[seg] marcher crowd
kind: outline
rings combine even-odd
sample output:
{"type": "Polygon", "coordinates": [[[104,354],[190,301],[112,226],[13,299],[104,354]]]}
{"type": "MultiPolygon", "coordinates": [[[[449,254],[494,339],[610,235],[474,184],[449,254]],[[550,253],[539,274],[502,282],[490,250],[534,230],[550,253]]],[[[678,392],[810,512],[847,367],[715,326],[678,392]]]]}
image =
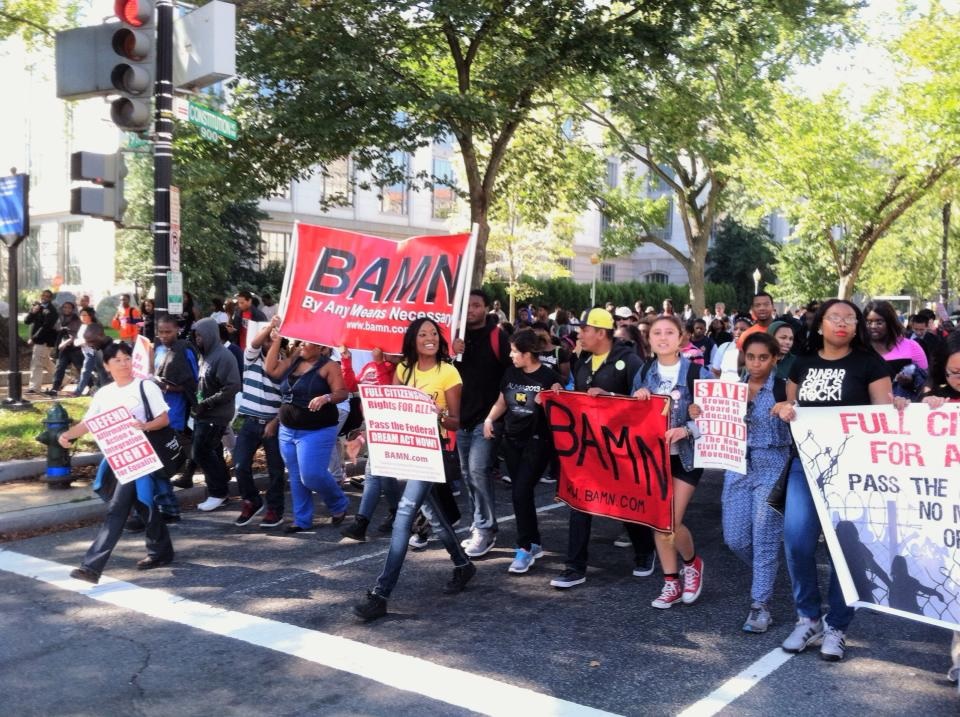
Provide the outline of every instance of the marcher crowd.
{"type": "MultiPolygon", "coordinates": [[[[355,368],[350,350],[281,339],[276,304],[244,291],[202,319],[190,303],[181,316],[157,315],[147,300],[136,309],[125,294],[112,322],[121,340],[110,341],[85,297],[56,307],[47,291],[28,313],[33,351],[30,390],[42,392],[45,369],[54,375],[50,393],[61,392],[70,366],[78,373],[76,396],[97,386],[88,416],[114,405],[127,405],[141,431],[173,429],[184,449],[176,467],[119,486],[103,462],[95,486],[110,503],[106,519],[74,577],[96,583],[124,529],[145,531],[148,556],[137,565],[144,570],[170,564],[175,554],[167,525],[182,518],[172,486],[192,487],[195,469],[202,470],[208,497],[196,507],[208,513],[227,504],[230,473],[224,451],[230,454],[243,508],[234,523],[297,533],[314,527],[316,493],[346,540],[365,542],[381,497],[387,508],[376,530],[392,537],[383,570],[353,612],[366,622],[385,615],[409,548],[424,549],[434,534],[454,564],[443,592],[460,593],[478,570],[475,563],[498,543],[498,524],[494,488],[497,479],[510,483],[518,533],[510,574],[527,574],[545,553],[534,500],[536,485],[555,482],[560,469],[541,405],[542,393],[564,389],[594,395],[671,398],[666,440],[673,480],[674,531],[664,532],[626,521],[616,545],[632,548],[632,575],[648,578],[660,568],[663,580],[650,604],[659,610],[698,602],[708,569],[683,518],[702,476],[693,459],[700,408],[694,401],[693,380],[722,378],[747,384],[747,473],[725,472],[722,497],[724,542],[753,572],[742,630],[762,634],[772,625],[770,607],[782,544],[798,619],[782,649],[796,653],[818,643],[824,660],[840,661],[854,616],[832,571],[827,592],[828,611],[823,615],[816,554],[822,528],[788,428],[798,407],[929,404],[960,400],[960,332],[928,308],[904,318],[888,302],[831,299],[778,315],[771,295],[757,292],[749,309],[728,314],[723,303],[697,317],[665,300],[662,307],[595,307],[578,315],[567,307],[522,306],[514,324],[482,290],[470,291],[465,334],[449,343],[434,320],[422,317],[409,324],[399,356],[373,349],[369,362],[355,368]],[[349,520],[341,447],[363,443],[359,384],[403,384],[421,389],[435,401],[447,482],[432,483],[379,474],[367,461],[357,513],[349,520]],[[141,334],[153,345],[151,381],[133,377],[131,344],[141,334]],[[262,447],[269,479],[262,495],[253,480],[253,459],[262,447]],[[463,542],[456,538],[460,492],[465,493],[470,534],[463,542]],[[786,484],[782,513],[771,506],[773,488],[786,484]],[[293,518],[285,522],[285,487],[289,485],[293,518]]],[[[587,582],[593,515],[570,508],[564,569],[548,583],[564,591],[587,582]]],[[[60,437],[65,447],[88,430],[81,421],[60,437]]],[[[951,675],[956,679],[960,655],[956,655],[951,675]]]]}

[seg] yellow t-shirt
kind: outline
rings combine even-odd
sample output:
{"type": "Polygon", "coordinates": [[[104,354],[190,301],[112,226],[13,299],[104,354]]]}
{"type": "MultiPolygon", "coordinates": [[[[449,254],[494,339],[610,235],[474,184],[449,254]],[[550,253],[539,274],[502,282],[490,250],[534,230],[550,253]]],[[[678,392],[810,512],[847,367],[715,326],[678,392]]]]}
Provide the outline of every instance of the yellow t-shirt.
{"type": "Polygon", "coordinates": [[[595,354],[591,356],[591,368],[593,372],[596,372],[606,359],[609,354],[609,351],[603,354],[595,354]]]}
{"type": "Polygon", "coordinates": [[[446,396],[445,392],[449,389],[463,383],[459,373],[450,363],[439,363],[436,367],[423,371],[415,366],[413,378],[408,379],[408,370],[404,364],[398,365],[396,374],[398,383],[408,385],[419,389],[430,395],[438,407],[442,410],[447,409],[446,396]]]}

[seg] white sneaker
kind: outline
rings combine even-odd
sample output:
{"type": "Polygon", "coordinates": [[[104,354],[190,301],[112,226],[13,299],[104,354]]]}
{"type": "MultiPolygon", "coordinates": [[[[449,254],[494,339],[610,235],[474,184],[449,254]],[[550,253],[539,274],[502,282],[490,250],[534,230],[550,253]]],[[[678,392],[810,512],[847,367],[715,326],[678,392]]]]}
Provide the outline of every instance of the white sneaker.
{"type": "Polygon", "coordinates": [[[843,659],[845,648],[845,632],[832,627],[824,622],[823,637],[820,654],[821,658],[827,661],[838,661],[843,659]]]}
{"type": "Polygon", "coordinates": [[[225,505],[228,499],[224,498],[218,498],[210,496],[204,501],[197,505],[197,509],[201,511],[208,512],[213,511],[225,505]]]}
{"type": "Polygon", "coordinates": [[[823,622],[819,619],[813,619],[800,616],[794,629],[782,644],[782,649],[787,652],[798,653],[806,649],[809,645],[814,644],[822,640],[824,635],[823,622]]]}
{"type": "Polygon", "coordinates": [[[474,541],[479,532],[476,528],[472,528],[469,536],[462,540],[460,544],[464,549],[474,541]]]}
{"type": "Polygon", "coordinates": [[[471,558],[477,558],[487,554],[496,544],[496,534],[486,534],[478,530],[468,545],[464,546],[464,550],[467,556],[471,558]]]}

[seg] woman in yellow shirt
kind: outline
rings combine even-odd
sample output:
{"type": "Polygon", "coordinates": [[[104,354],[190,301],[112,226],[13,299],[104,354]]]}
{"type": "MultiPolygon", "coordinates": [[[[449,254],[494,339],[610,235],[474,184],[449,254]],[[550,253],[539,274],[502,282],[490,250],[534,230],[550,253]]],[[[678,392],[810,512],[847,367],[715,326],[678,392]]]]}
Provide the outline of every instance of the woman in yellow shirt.
{"type": "MultiPolygon", "coordinates": [[[[454,564],[453,577],[445,584],[443,591],[448,594],[459,593],[476,573],[476,569],[463,550],[451,525],[438,505],[432,492],[433,482],[407,480],[393,526],[389,551],[382,571],[373,590],[367,593],[365,599],[353,607],[353,614],[367,622],[386,615],[387,601],[398,580],[408,547],[408,542],[413,522],[419,508],[425,503],[425,511],[454,564]]],[[[462,383],[458,372],[449,362],[449,349],[438,325],[431,319],[425,317],[413,321],[405,333],[403,343],[403,358],[396,371],[394,383],[417,387],[432,397],[437,407],[440,432],[459,428],[459,415],[462,383]]]]}

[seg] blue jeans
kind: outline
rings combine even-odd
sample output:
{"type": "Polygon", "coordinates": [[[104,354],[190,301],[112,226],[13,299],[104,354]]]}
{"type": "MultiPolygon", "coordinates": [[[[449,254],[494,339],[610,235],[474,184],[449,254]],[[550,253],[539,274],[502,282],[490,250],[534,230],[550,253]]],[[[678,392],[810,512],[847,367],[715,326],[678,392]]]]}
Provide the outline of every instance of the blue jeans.
{"type": "Polygon", "coordinates": [[[398,506],[396,518],[392,530],[390,546],[386,561],[373,592],[385,598],[389,597],[398,580],[407,551],[413,523],[418,510],[423,505],[433,528],[440,538],[456,567],[466,566],[470,561],[460,544],[452,527],[435,501],[432,492],[433,483],[422,481],[408,480],[398,506]]]}
{"type": "Polygon", "coordinates": [[[485,439],[483,435],[483,425],[481,424],[471,429],[462,429],[457,431],[457,446],[460,457],[461,469],[467,490],[469,510],[473,516],[473,529],[488,534],[496,533],[498,529],[495,510],[495,501],[494,484],[491,472],[496,441],[485,439]]]}
{"type": "MultiPolygon", "coordinates": [[[[98,357],[96,352],[83,353],[83,362],[81,372],[80,380],[75,390],[74,395],[78,396],[82,394],[85,389],[90,386],[101,377],[102,365],[102,361],[98,366],[98,357]]],[[[99,385],[106,385],[101,381],[99,385]]]]}
{"type": "Polygon", "coordinates": [[[330,513],[336,515],[346,511],[349,501],[329,471],[330,453],[337,438],[337,426],[332,426],[314,430],[294,429],[281,425],[279,429],[280,451],[288,471],[295,525],[304,529],[312,527],[314,509],[313,502],[313,492],[319,492],[330,513]]]}
{"type": "MultiPolygon", "coordinates": [[[[819,588],[816,555],[819,537],[822,529],[804,473],[800,458],[793,458],[788,478],[784,522],[784,541],[787,566],[791,579],[793,593],[798,615],[817,620],[820,616],[821,596],[819,588]]],[[[828,595],[829,610],[825,621],[834,628],[845,632],[851,622],[855,612],[854,608],[847,606],[832,561],[828,595]]]]}
{"type": "Polygon", "coordinates": [[[368,457],[365,470],[363,490],[357,514],[369,520],[371,519],[378,503],[382,492],[387,501],[388,507],[391,512],[396,513],[400,497],[400,487],[399,482],[395,477],[371,475],[371,462],[368,457]]]}
{"type": "Polygon", "coordinates": [[[257,504],[261,499],[253,479],[252,468],[252,460],[258,446],[263,445],[268,469],[269,481],[266,493],[266,501],[269,508],[282,515],[284,511],[284,462],[280,452],[279,441],[277,434],[270,437],[263,436],[267,421],[244,415],[240,430],[236,435],[233,457],[239,492],[242,498],[257,504]]]}

